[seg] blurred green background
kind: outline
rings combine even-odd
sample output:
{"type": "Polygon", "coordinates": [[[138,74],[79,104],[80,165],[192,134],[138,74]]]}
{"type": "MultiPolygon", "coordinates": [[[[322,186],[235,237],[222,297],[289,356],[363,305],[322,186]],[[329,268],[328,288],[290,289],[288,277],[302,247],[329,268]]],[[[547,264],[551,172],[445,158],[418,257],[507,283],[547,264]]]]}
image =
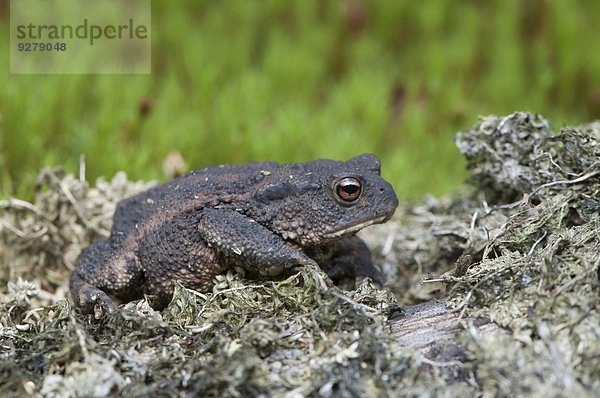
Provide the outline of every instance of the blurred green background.
{"type": "Polygon", "coordinates": [[[415,198],[427,192],[441,194],[461,183],[466,177],[465,165],[450,139],[456,131],[470,128],[479,114],[506,114],[519,109],[541,113],[553,121],[555,129],[600,118],[600,1],[497,0],[493,1],[369,1],[351,0],[321,1],[294,0],[248,1],[152,1],[152,75],[9,75],[9,24],[8,1],[0,3],[0,52],[5,55],[0,65],[0,195],[31,195],[35,179],[42,165],[60,165],[77,174],[80,154],[85,154],[87,179],[92,181],[99,175],[111,176],[118,170],[126,170],[130,178],[167,180],[162,165],[169,152],[178,151],[192,170],[210,164],[246,162],[251,160],[304,161],[319,157],[345,159],[363,152],[375,152],[383,161],[383,175],[393,183],[400,197],[415,198]]]}

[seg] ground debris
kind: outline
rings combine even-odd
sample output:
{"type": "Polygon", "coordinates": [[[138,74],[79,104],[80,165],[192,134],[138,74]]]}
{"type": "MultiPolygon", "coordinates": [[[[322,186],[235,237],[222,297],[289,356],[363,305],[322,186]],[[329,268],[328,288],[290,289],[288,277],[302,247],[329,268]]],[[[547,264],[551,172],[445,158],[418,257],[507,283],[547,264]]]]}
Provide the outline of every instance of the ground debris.
{"type": "Polygon", "coordinates": [[[247,279],[240,269],[218,276],[212,293],[199,293],[177,285],[170,305],[160,313],[150,308],[151,297],[128,303],[101,319],[76,315],[65,298],[68,275],[80,252],[95,239],[108,233],[116,201],[147,188],[149,184],[129,182],[123,173],[108,181],[98,179],[95,189],[56,168],[42,170],[34,204],[14,199],[0,200],[0,395],[81,396],[381,396],[560,396],[596,396],[600,388],[600,268],[600,122],[553,132],[548,121],[538,115],[519,112],[503,117],[488,116],[455,137],[458,148],[468,160],[473,184],[443,198],[428,197],[400,208],[392,222],[360,231],[389,281],[383,290],[366,280],[350,291],[323,287],[317,270],[307,269],[281,279],[247,279]],[[450,344],[432,346],[425,352],[408,336],[408,329],[394,330],[400,318],[419,310],[418,304],[446,315],[444,325],[450,344]]]}

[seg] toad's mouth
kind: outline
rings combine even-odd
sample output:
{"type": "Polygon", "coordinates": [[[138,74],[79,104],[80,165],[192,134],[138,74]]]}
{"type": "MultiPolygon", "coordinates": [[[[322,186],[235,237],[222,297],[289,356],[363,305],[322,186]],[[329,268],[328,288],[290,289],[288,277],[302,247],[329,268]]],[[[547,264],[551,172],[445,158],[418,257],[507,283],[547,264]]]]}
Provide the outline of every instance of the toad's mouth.
{"type": "Polygon", "coordinates": [[[326,239],[334,239],[342,237],[351,234],[360,230],[368,226],[375,224],[383,223],[387,221],[392,217],[393,213],[391,214],[385,214],[381,216],[362,221],[347,227],[329,233],[324,235],[326,239]]]}

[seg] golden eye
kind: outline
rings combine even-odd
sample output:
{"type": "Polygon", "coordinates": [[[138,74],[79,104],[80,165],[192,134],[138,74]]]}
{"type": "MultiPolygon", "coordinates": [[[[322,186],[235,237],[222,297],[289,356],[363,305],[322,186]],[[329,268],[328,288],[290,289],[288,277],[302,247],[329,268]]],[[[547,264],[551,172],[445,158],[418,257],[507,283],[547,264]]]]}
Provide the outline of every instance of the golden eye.
{"type": "Polygon", "coordinates": [[[356,200],[360,197],[362,190],[362,186],[360,182],[356,178],[348,177],[339,181],[336,186],[336,192],[339,198],[347,202],[352,202],[356,200]]]}

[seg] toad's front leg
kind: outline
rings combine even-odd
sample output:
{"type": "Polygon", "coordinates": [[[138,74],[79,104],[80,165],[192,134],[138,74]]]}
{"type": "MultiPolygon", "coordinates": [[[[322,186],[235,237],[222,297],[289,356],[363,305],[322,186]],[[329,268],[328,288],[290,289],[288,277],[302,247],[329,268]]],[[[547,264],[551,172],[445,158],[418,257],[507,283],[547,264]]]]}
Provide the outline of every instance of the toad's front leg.
{"type": "Polygon", "coordinates": [[[222,254],[232,262],[241,266],[252,272],[256,272],[262,275],[277,275],[288,269],[301,265],[318,267],[314,260],[309,257],[302,251],[284,240],[284,239],[250,218],[236,211],[225,209],[208,208],[203,210],[201,220],[198,226],[198,230],[202,237],[213,249],[222,254]]]}
{"type": "Polygon", "coordinates": [[[315,247],[308,251],[309,255],[317,260],[321,267],[334,282],[337,285],[353,286],[356,281],[361,280],[367,277],[382,286],[386,283],[385,277],[381,273],[373,264],[371,260],[371,254],[366,244],[358,236],[351,236],[342,239],[327,246],[328,250],[321,256],[312,252],[319,252],[320,247],[315,247]]]}

